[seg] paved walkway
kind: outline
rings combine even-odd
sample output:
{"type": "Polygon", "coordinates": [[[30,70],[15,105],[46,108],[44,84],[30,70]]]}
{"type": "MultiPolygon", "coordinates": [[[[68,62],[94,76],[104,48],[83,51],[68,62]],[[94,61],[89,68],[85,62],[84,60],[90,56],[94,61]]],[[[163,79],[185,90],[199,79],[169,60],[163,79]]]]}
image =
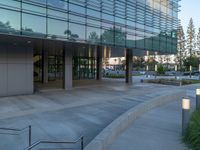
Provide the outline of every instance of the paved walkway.
{"type": "MultiPolygon", "coordinates": [[[[120,115],[129,109],[169,90],[176,89],[174,86],[168,86],[148,84],[141,84],[138,82],[131,85],[124,84],[124,81],[120,82],[112,81],[103,81],[103,84],[94,85],[92,87],[81,87],[68,92],[64,91],[45,92],[32,95],[9,97],[0,98],[0,127],[22,128],[31,124],[33,128],[33,142],[41,139],[60,140],[70,140],[75,139],[82,134],[84,135],[84,145],[88,144],[91,140],[115,119],[120,115]]],[[[10,136],[0,135],[0,149],[13,150],[22,150],[20,146],[24,147],[27,146],[27,132],[25,132],[19,136],[10,136]],[[20,144],[25,142],[25,145],[20,144]]]]}
{"type": "MultiPolygon", "coordinates": [[[[181,141],[181,106],[181,101],[177,101],[179,102],[175,102],[168,104],[168,105],[157,108],[147,113],[140,118],[135,121],[130,128],[126,129],[116,140],[112,145],[109,150],[164,150],[188,150],[185,146],[181,141]]],[[[194,106],[194,98],[192,101],[192,106],[194,106]]]]}
{"type": "MultiPolygon", "coordinates": [[[[88,143],[116,118],[131,108],[136,106],[150,99],[168,91],[177,89],[177,87],[151,84],[143,84],[139,83],[141,77],[137,77],[134,81],[133,85],[127,85],[121,80],[107,80],[88,86],[81,85],[81,88],[76,88],[71,91],[51,91],[39,93],[32,95],[6,97],[0,98],[0,127],[22,128],[31,124],[33,128],[33,142],[41,139],[60,140],[70,140],[75,139],[82,134],[84,135],[84,145],[88,144],[88,143]]],[[[13,150],[22,150],[20,146],[24,147],[27,146],[27,131],[17,136],[8,136],[0,134],[0,149],[13,150]],[[25,145],[20,144],[25,142],[25,145]]],[[[192,86],[185,89],[190,89],[188,93],[192,95],[195,88],[192,86]]]]}

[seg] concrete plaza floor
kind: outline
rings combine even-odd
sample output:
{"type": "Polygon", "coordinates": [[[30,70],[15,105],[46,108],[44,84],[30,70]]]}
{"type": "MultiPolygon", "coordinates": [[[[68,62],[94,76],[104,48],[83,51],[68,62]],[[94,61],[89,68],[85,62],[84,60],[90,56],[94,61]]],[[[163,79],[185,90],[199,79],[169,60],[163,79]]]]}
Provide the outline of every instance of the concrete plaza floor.
{"type": "MultiPolygon", "coordinates": [[[[167,90],[172,90],[178,87],[150,84],[143,84],[139,83],[141,77],[137,77],[131,85],[126,84],[121,80],[104,80],[89,86],[84,86],[85,84],[70,91],[59,90],[45,91],[31,95],[8,97],[4,97],[0,98],[0,127],[23,128],[29,125],[32,125],[33,133],[33,142],[43,139],[58,140],[72,140],[77,138],[81,135],[84,135],[84,145],[88,144],[91,140],[116,118],[127,110],[152,98],[163,93],[167,90]]],[[[24,132],[19,135],[8,136],[4,134],[0,134],[0,149],[13,150],[23,149],[28,144],[27,132],[24,132]]]]}

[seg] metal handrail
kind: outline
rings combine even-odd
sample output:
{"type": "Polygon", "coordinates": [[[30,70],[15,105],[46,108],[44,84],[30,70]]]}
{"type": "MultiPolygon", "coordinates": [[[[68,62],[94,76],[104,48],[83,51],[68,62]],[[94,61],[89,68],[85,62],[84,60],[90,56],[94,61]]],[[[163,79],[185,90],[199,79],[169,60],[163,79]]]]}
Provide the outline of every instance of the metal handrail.
{"type": "Polygon", "coordinates": [[[57,141],[43,140],[38,141],[34,143],[30,146],[29,147],[24,149],[25,150],[31,150],[37,146],[41,144],[75,144],[81,140],[81,150],[83,150],[83,141],[84,137],[82,136],[81,136],[75,141],[57,141]]]}
{"type": "MultiPolygon", "coordinates": [[[[32,135],[32,128],[30,124],[29,126],[21,129],[9,128],[0,128],[0,130],[11,131],[18,132],[22,132],[26,130],[27,128],[29,132],[29,133],[28,137],[29,135],[29,146],[31,146],[31,142],[32,138],[31,139],[32,135]]],[[[20,133],[17,134],[16,132],[16,134],[12,133],[1,133],[0,131],[0,134],[9,135],[19,135],[20,133]]]]}

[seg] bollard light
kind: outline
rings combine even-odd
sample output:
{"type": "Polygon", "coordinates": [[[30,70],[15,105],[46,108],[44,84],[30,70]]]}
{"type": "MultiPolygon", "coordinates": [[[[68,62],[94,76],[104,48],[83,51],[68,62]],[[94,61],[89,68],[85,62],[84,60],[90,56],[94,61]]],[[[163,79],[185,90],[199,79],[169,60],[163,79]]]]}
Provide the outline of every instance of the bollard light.
{"type": "Polygon", "coordinates": [[[177,65],[175,65],[175,79],[177,79],[177,65]]]}
{"type": "Polygon", "coordinates": [[[199,65],[199,81],[200,79],[200,63],[199,65]]]}
{"type": "Polygon", "coordinates": [[[199,73],[200,71],[200,63],[199,65],[199,73]]]}
{"type": "Polygon", "coordinates": [[[190,71],[192,71],[192,66],[190,64],[190,71]]]}
{"type": "Polygon", "coordinates": [[[157,77],[157,72],[158,68],[157,64],[155,64],[155,80],[157,77]]]}
{"type": "Polygon", "coordinates": [[[146,77],[148,77],[149,66],[147,64],[146,69],[146,77]]]}
{"type": "Polygon", "coordinates": [[[186,110],[190,109],[190,99],[183,98],[182,101],[182,109],[186,110]]]}
{"type": "Polygon", "coordinates": [[[189,70],[190,68],[190,79],[192,77],[191,73],[192,75],[192,68],[191,64],[189,70]]]}
{"type": "Polygon", "coordinates": [[[196,89],[196,95],[200,96],[200,89],[196,89]]]}
{"type": "Polygon", "coordinates": [[[199,108],[200,108],[200,89],[196,89],[196,109],[199,108]]]}
{"type": "Polygon", "coordinates": [[[189,123],[190,115],[190,99],[186,98],[183,98],[182,101],[182,135],[184,135],[189,123]]]}
{"type": "Polygon", "coordinates": [[[146,69],[147,72],[149,70],[149,66],[147,64],[146,69]]]}
{"type": "Polygon", "coordinates": [[[149,51],[146,51],[146,55],[149,56],[149,51]]]}
{"type": "Polygon", "coordinates": [[[175,71],[177,71],[177,65],[175,65],[175,71]]]}
{"type": "Polygon", "coordinates": [[[158,68],[157,64],[156,66],[155,64],[155,70],[157,73],[158,68]]]}

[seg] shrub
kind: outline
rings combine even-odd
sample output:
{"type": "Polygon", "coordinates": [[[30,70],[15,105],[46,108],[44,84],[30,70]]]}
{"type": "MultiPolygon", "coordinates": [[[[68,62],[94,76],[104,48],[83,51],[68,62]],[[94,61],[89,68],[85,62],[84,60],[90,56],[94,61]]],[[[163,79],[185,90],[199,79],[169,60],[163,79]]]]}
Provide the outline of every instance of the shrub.
{"type": "Polygon", "coordinates": [[[120,73],[120,75],[114,74],[107,74],[103,77],[108,78],[125,78],[125,75],[121,75],[120,73]]]}
{"type": "Polygon", "coordinates": [[[200,109],[197,110],[193,113],[189,124],[185,134],[183,138],[184,142],[191,148],[195,150],[200,150],[200,109]]]}
{"type": "Polygon", "coordinates": [[[158,75],[164,75],[165,74],[165,70],[162,64],[159,64],[158,67],[157,71],[158,75]]]}

